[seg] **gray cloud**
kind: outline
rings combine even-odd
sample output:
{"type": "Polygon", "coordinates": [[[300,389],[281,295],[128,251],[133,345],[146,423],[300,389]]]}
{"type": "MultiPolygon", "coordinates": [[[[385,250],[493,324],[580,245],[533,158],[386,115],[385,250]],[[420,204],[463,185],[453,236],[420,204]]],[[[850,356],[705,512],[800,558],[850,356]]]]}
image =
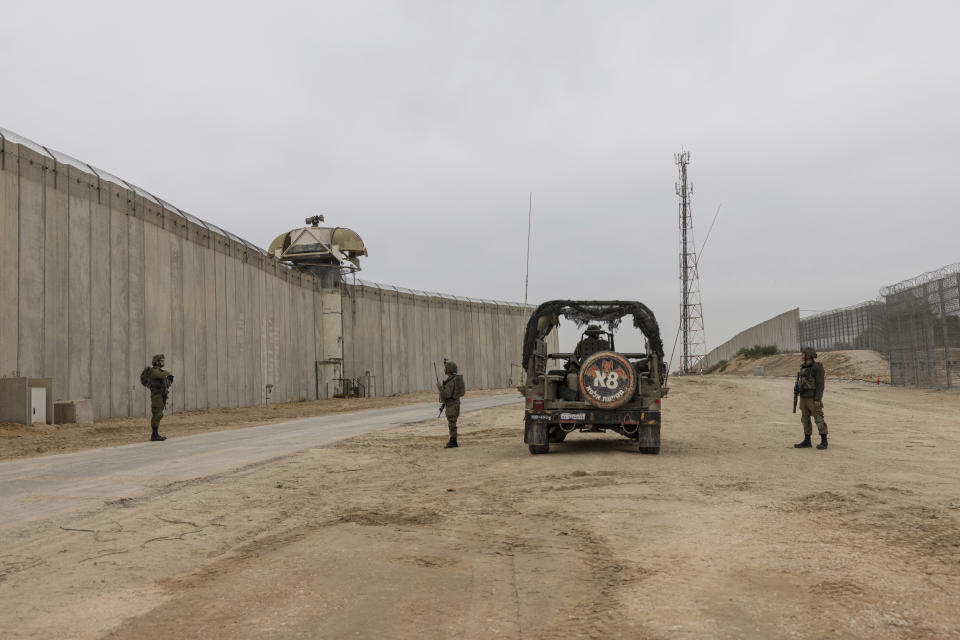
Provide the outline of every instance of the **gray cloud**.
{"type": "Polygon", "coordinates": [[[371,280],[487,298],[522,299],[528,192],[534,191],[534,235],[530,281],[531,299],[607,297],[643,299],[657,312],[669,344],[679,320],[678,240],[673,153],[691,150],[696,237],[701,242],[717,205],[724,204],[700,268],[708,340],[713,346],[750,324],[792,307],[825,309],[875,297],[880,286],[958,260],[955,169],[960,105],[956,5],[947,2],[879,3],[389,2],[165,3],[147,8],[135,3],[51,4],[6,3],[0,28],[0,80],[5,90],[0,125],[103,168],[261,246],[315,211],[362,234],[372,252],[362,276],[371,280]]]}

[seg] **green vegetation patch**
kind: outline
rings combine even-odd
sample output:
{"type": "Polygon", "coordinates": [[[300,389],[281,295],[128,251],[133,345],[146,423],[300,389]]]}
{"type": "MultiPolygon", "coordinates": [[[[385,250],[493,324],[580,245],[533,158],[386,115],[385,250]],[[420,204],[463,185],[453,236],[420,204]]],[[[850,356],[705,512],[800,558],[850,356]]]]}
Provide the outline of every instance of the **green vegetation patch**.
{"type": "Polygon", "coordinates": [[[777,346],[773,345],[755,345],[752,347],[746,347],[742,348],[737,352],[736,356],[742,356],[746,359],[753,359],[765,356],[775,355],[779,352],[777,346]]]}
{"type": "Polygon", "coordinates": [[[720,361],[712,365],[703,371],[704,374],[711,374],[717,371],[721,372],[725,371],[728,365],[729,364],[727,360],[720,360],[720,361]]]}

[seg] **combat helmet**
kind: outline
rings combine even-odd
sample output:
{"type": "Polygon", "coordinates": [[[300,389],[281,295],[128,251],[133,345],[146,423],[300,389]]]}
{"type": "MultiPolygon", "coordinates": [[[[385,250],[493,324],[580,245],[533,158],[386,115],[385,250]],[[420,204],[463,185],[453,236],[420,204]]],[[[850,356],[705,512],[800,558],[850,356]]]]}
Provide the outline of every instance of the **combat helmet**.
{"type": "Polygon", "coordinates": [[[165,358],[164,354],[158,354],[153,356],[151,363],[153,367],[159,366],[159,364],[158,364],[160,360],[165,360],[165,358]]]}
{"type": "Polygon", "coordinates": [[[801,353],[806,355],[812,359],[815,359],[817,356],[817,352],[811,347],[807,346],[802,348],[801,353]]]}
{"type": "Polygon", "coordinates": [[[587,335],[593,336],[600,335],[603,331],[599,325],[588,325],[584,333],[587,335]]]}
{"type": "Polygon", "coordinates": [[[445,373],[450,374],[456,374],[458,371],[458,367],[456,363],[448,360],[444,364],[444,369],[445,373]]]}

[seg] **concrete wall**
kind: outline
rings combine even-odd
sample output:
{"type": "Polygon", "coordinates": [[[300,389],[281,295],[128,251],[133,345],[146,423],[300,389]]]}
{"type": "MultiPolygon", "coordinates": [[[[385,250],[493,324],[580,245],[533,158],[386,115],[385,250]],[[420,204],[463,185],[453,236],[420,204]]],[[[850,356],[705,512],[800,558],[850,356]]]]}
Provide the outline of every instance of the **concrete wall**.
{"type": "MultiPolygon", "coordinates": [[[[367,370],[374,377],[377,395],[389,395],[435,388],[433,363],[437,364],[442,378],[443,357],[456,361],[469,389],[511,388],[519,382],[523,329],[532,307],[525,310],[521,304],[470,299],[405,289],[365,282],[346,286],[343,297],[344,375],[351,378],[363,377],[367,370]]],[[[556,350],[555,332],[551,352],[556,350]]]]}
{"type": "Polygon", "coordinates": [[[769,319],[739,333],[731,339],[710,351],[707,355],[707,366],[712,365],[722,360],[728,360],[735,356],[740,349],[746,347],[774,345],[781,351],[790,352],[799,351],[799,309],[793,309],[769,319]]]}
{"type": "Polygon", "coordinates": [[[367,284],[322,290],[318,279],[287,267],[257,247],[191,215],[137,187],[96,168],[0,129],[0,377],[53,378],[53,401],[91,399],[95,418],[148,415],[149,396],[139,382],[139,373],[155,353],[164,353],[175,379],[168,411],[181,411],[330,397],[338,387],[337,378],[374,375],[377,396],[434,388],[433,364],[445,356],[458,362],[470,388],[508,387],[517,384],[525,311],[517,304],[468,299],[367,284]]]}
{"type": "Polygon", "coordinates": [[[273,385],[272,402],[315,398],[318,389],[315,362],[340,355],[339,290],[322,290],[315,278],[289,269],[259,249],[197,219],[123,181],[19,138],[15,143],[7,133],[0,142],[0,376],[53,377],[54,400],[92,398],[95,418],[148,414],[149,397],[137,378],[154,353],[164,353],[176,381],[171,391],[172,411],[255,405],[266,401],[266,385],[273,385]],[[324,323],[325,313],[337,321],[324,323]]]}

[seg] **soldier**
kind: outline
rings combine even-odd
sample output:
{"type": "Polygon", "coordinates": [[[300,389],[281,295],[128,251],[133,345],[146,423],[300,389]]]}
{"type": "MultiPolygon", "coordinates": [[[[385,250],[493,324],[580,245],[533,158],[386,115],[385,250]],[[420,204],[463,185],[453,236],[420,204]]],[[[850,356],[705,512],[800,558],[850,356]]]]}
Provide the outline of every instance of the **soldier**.
{"type": "Polygon", "coordinates": [[[571,362],[574,366],[578,367],[584,359],[584,350],[588,343],[592,346],[591,352],[588,356],[597,351],[609,349],[609,344],[606,339],[602,338],[603,331],[599,325],[589,325],[584,332],[586,337],[581,340],[575,348],[571,362]]]}
{"type": "Polygon", "coordinates": [[[449,441],[445,444],[445,448],[458,448],[457,435],[457,422],[460,412],[460,398],[465,394],[465,386],[462,375],[457,374],[458,368],[455,362],[445,360],[444,369],[447,378],[441,383],[436,383],[439,391],[439,400],[444,407],[448,423],[449,441]]]}
{"type": "Polygon", "coordinates": [[[151,396],[151,410],[152,416],[151,423],[152,433],[150,441],[163,441],[167,438],[159,434],[158,429],[168,397],[169,389],[173,382],[174,376],[164,369],[165,359],[164,354],[158,354],[153,357],[148,376],[151,396]]]}
{"type": "Polygon", "coordinates": [[[812,430],[811,415],[816,423],[821,440],[816,449],[823,450],[828,448],[827,436],[828,430],[822,408],[822,398],[825,387],[825,372],[822,364],[816,361],[817,354],[813,348],[806,347],[802,349],[802,365],[797,377],[797,388],[799,392],[799,405],[802,413],[801,417],[804,433],[804,440],[794,445],[795,448],[808,448],[812,446],[811,441],[812,430]]]}

